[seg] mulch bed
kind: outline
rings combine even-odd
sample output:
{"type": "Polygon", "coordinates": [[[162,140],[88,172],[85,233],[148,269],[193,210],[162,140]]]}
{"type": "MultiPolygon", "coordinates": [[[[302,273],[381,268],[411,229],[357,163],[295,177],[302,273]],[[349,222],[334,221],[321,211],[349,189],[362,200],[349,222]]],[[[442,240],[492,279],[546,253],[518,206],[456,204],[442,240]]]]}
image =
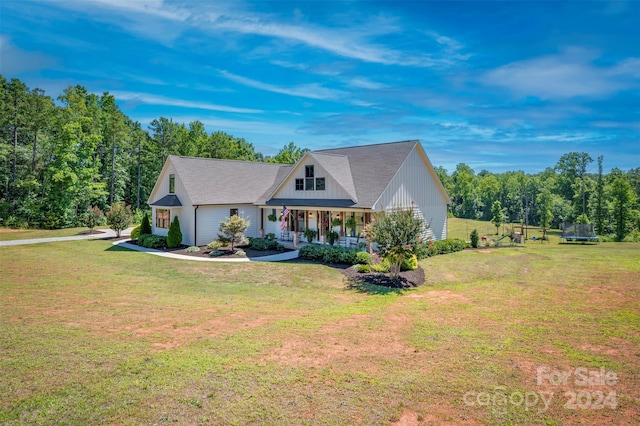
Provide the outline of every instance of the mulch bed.
{"type": "Polygon", "coordinates": [[[419,266],[416,270],[410,271],[401,271],[395,280],[390,277],[388,273],[379,273],[375,272],[367,273],[361,273],[351,267],[344,268],[341,271],[348,279],[350,281],[361,284],[368,284],[388,287],[393,288],[414,288],[422,285],[425,281],[425,272],[423,268],[419,266]]]}
{"type": "MultiPolygon", "coordinates": [[[[167,248],[161,251],[169,253],[187,256],[205,258],[255,258],[279,254],[292,250],[288,249],[285,249],[281,251],[275,250],[255,250],[248,248],[236,248],[232,252],[229,247],[224,247],[219,250],[224,253],[219,256],[210,256],[211,250],[206,248],[206,246],[200,246],[200,252],[188,252],[185,250],[189,247],[185,245],[180,246],[172,249],[167,248]],[[238,250],[241,250],[245,252],[247,256],[239,256],[234,253],[238,250]]],[[[126,242],[137,246],[137,240],[130,240],[126,242]]]]}

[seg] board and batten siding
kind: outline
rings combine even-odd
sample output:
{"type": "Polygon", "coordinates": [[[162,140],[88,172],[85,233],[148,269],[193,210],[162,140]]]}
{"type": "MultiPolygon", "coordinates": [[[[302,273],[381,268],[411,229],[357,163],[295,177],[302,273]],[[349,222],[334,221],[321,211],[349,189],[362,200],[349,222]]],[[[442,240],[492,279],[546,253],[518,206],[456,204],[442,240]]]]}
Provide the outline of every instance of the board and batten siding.
{"type": "Polygon", "coordinates": [[[169,176],[174,173],[175,179],[175,190],[174,195],[176,195],[182,204],[182,207],[170,207],[152,206],[152,233],[156,235],[166,236],[168,233],[168,229],[156,228],[156,209],[170,208],[170,219],[172,222],[175,216],[179,217],[181,231],[183,235],[183,239],[182,243],[186,245],[191,245],[190,238],[193,238],[193,207],[182,182],[173,165],[170,162],[162,172],[151,198],[152,202],[158,201],[165,196],[170,194],[169,189],[169,176]]]}
{"type": "MultiPolygon", "coordinates": [[[[239,216],[250,221],[250,225],[245,232],[245,236],[250,237],[259,237],[260,219],[260,210],[257,206],[240,204],[238,205],[230,205],[200,206],[197,210],[197,245],[205,245],[216,240],[219,232],[220,222],[227,220],[229,217],[231,209],[238,209],[239,216]]],[[[193,236],[193,230],[189,233],[193,236]]]]}
{"type": "Polygon", "coordinates": [[[309,158],[304,164],[300,164],[281,186],[271,198],[315,199],[350,199],[352,198],[336,181],[330,174],[315,161],[309,158]],[[314,190],[295,190],[295,179],[305,179],[305,165],[314,165],[314,179],[325,177],[325,190],[318,191],[314,190]]]}
{"type": "Polygon", "coordinates": [[[447,238],[447,202],[434,179],[438,179],[436,174],[430,172],[427,159],[418,150],[414,148],[374,206],[374,211],[389,211],[395,208],[409,208],[413,204],[415,214],[423,219],[426,224],[430,224],[430,229],[427,234],[438,240],[447,238]]]}

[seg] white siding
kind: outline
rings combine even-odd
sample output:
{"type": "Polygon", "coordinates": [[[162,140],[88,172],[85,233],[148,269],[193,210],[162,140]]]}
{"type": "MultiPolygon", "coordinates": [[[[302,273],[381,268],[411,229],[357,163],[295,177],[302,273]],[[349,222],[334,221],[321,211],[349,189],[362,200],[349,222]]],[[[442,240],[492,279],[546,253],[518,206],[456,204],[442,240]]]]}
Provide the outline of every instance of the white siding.
{"type": "Polygon", "coordinates": [[[350,199],[352,198],[318,163],[307,157],[307,161],[299,165],[283,184],[280,187],[272,197],[273,198],[327,199],[350,199]],[[325,190],[321,191],[312,190],[306,191],[307,190],[295,191],[295,182],[296,178],[300,178],[305,179],[305,165],[314,165],[314,178],[325,177],[325,190]]]}
{"type": "MultiPolygon", "coordinates": [[[[225,205],[223,206],[200,206],[197,211],[197,224],[198,228],[197,233],[197,245],[205,245],[212,241],[217,239],[219,231],[220,222],[229,219],[230,209],[238,208],[239,216],[249,220],[251,224],[245,233],[246,237],[259,237],[260,219],[259,215],[260,209],[253,205],[225,205]]],[[[191,235],[194,235],[192,230],[191,235]]]]}
{"type": "Polygon", "coordinates": [[[447,237],[447,204],[436,183],[437,175],[430,172],[426,159],[415,148],[407,158],[382,195],[376,203],[374,210],[378,211],[396,208],[409,208],[413,204],[415,213],[427,223],[431,225],[428,233],[436,239],[443,239],[447,237]]]}
{"type": "MultiPolygon", "coordinates": [[[[170,219],[172,222],[176,214],[179,218],[181,231],[183,235],[182,244],[189,245],[193,245],[193,207],[179,176],[176,172],[173,165],[169,161],[162,171],[155,188],[150,198],[151,202],[157,201],[169,194],[169,187],[170,175],[174,173],[175,179],[175,194],[183,205],[179,208],[174,207],[170,208],[170,219]]],[[[156,235],[166,236],[168,233],[168,229],[156,228],[156,208],[169,208],[167,207],[158,207],[152,206],[152,233],[156,235]]]]}

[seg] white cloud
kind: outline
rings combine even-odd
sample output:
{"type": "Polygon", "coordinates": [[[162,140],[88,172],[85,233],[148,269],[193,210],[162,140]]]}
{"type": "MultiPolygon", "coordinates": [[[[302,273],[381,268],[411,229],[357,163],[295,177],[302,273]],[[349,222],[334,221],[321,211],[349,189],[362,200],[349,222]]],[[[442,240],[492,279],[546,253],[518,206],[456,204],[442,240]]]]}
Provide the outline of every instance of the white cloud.
{"type": "Polygon", "coordinates": [[[262,113],[262,110],[243,108],[239,108],[202,102],[189,101],[150,94],[119,91],[114,91],[110,93],[118,100],[138,102],[146,104],[172,106],[224,112],[239,113],[262,113]]]}
{"type": "Polygon", "coordinates": [[[479,80],[486,85],[506,88],[519,97],[533,96],[542,99],[556,99],[578,97],[601,97],[633,87],[633,79],[639,76],[638,66],[640,60],[631,58],[609,67],[598,66],[594,64],[595,53],[582,49],[568,49],[560,54],[540,57],[511,63],[487,72],[479,80]]]}
{"type": "Polygon", "coordinates": [[[218,70],[219,74],[223,77],[227,79],[246,86],[276,93],[299,97],[322,100],[334,100],[347,94],[342,91],[323,87],[316,83],[300,85],[293,87],[284,87],[262,82],[237,75],[224,70],[218,70]]]}

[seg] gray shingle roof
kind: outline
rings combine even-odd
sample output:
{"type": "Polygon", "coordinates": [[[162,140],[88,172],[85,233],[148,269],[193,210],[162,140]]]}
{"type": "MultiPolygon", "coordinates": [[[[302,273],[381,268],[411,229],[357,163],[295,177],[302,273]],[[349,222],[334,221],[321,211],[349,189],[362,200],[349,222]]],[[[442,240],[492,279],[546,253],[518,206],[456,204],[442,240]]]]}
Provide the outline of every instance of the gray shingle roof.
{"type": "Polygon", "coordinates": [[[314,154],[329,154],[346,156],[350,165],[350,170],[353,180],[357,202],[353,207],[371,208],[381,195],[406,159],[414,148],[419,143],[415,140],[360,146],[313,151],[314,154]]]}
{"type": "Polygon", "coordinates": [[[329,201],[339,203],[336,207],[371,208],[380,197],[411,152],[419,142],[415,140],[313,151],[308,154],[318,161],[345,190],[354,200],[269,200],[268,198],[291,172],[293,166],[267,163],[173,156],[170,158],[191,200],[194,205],[221,204],[243,204],[276,205],[284,204],[316,206],[326,206],[329,201]]]}
{"type": "Polygon", "coordinates": [[[189,197],[194,205],[221,204],[253,204],[276,183],[276,177],[281,176],[281,169],[289,167],[277,164],[269,163],[172,156],[170,158],[186,190],[189,197]]]}
{"type": "Polygon", "coordinates": [[[182,204],[176,195],[172,194],[170,194],[151,204],[152,206],[165,207],[180,207],[183,205],[182,204]]]}

